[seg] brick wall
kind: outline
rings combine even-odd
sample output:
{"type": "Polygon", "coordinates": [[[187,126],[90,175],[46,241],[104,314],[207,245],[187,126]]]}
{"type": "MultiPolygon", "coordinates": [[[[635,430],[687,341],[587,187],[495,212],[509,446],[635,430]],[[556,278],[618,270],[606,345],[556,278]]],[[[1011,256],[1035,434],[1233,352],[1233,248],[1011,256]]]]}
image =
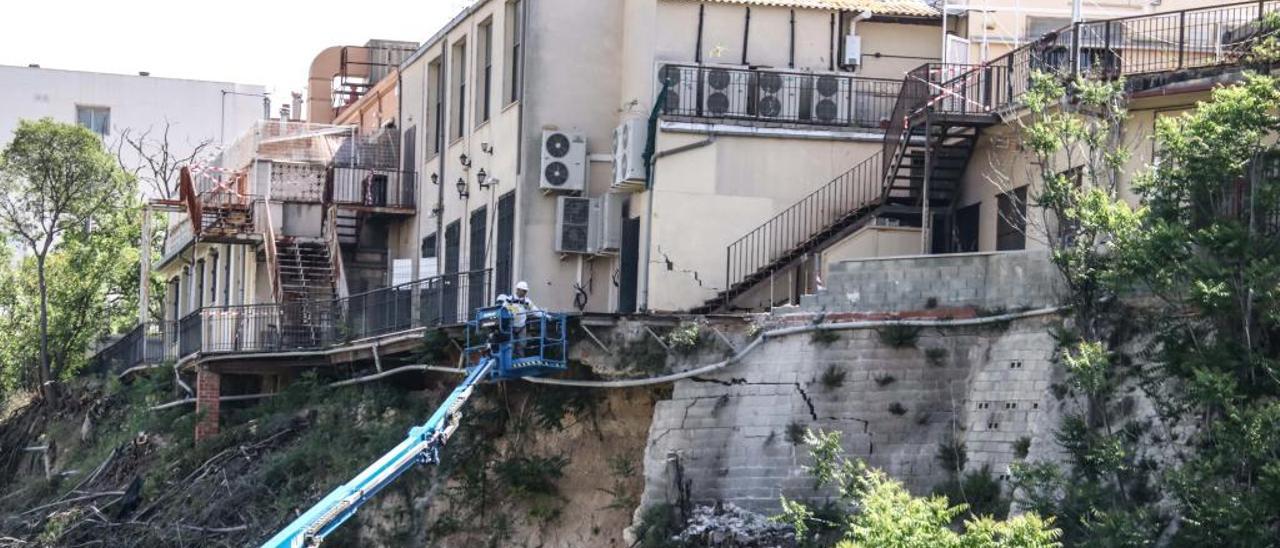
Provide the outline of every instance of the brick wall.
{"type": "Polygon", "coordinates": [[[197,373],[196,388],[196,411],[198,419],[195,429],[195,439],[199,441],[218,434],[219,430],[219,422],[221,387],[221,375],[202,367],[197,373]]]}

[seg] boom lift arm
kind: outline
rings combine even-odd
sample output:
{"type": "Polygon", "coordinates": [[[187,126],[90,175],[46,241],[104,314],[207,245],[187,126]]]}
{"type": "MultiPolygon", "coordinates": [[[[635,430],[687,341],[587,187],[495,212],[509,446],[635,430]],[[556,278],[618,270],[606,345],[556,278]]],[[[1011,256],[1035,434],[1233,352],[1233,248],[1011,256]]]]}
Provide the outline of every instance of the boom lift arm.
{"type": "Polygon", "coordinates": [[[515,327],[516,313],[502,305],[477,309],[473,319],[467,322],[467,345],[463,353],[464,363],[472,364],[464,381],[445,398],[427,422],[410,430],[407,438],[348,482],[333,491],[264,544],[262,548],[298,548],[318,545],[344,522],[352,517],[360,507],[410,468],[418,464],[438,464],[441,449],[460,425],[461,409],[471,395],[475,385],[485,380],[499,381],[563,371],[567,368],[567,323],[564,314],[540,313],[523,317],[528,324],[521,328],[515,327]]]}
{"type": "Polygon", "coordinates": [[[410,430],[407,438],[347,483],[339,487],[265,543],[264,547],[293,548],[318,545],[348,519],[354,516],[359,507],[416,464],[438,464],[440,450],[460,424],[461,415],[460,410],[472,393],[474,386],[488,375],[496,360],[490,357],[471,369],[464,381],[451,392],[440,405],[427,422],[410,430]]]}

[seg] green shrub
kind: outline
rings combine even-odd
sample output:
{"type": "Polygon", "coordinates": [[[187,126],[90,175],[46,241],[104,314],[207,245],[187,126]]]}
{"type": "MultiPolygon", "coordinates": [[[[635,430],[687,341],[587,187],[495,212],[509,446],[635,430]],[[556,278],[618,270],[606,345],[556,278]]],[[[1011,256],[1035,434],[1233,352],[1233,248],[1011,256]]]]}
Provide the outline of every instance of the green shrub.
{"type": "Polygon", "coordinates": [[[794,445],[799,445],[804,443],[806,429],[805,425],[797,421],[791,421],[786,428],[786,439],[794,445]]]}
{"type": "Polygon", "coordinates": [[[901,416],[906,414],[908,410],[902,403],[896,401],[891,403],[888,407],[889,412],[896,416],[901,416]]]}
{"type": "Polygon", "coordinates": [[[702,342],[701,327],[697,322],[687,321],[689,322],[683,322],[673,329],[666,335],[665,342],[672,351],[688,353],[698,348],[702,342]]]}
{"type": "Polygon", "coordinates": [[[1014,442],[1014,450],[1015,458],[1020,459],[1024,459],[1028,456],[1030,447],[1032,440],[1028,437],[1021,437],[1014,442]]]}
{"type": "Polygon", "coordinates": [[[642,513],[639,521],[634,530],[637,541],[636,548],[681,548],[681,544],[673,538],[678,534],[682,526],[677,517],[675,509],[671,504],[664,503],[648,507],[642,513]]]}
{"type": "Polygon", "coordinates": [[[884,387],[890,385],[896,381],[896,377],[890,374],[881,374],[876,376],[874,380],[879,387],[884,387]]]}
{"type": "Polygon", "coordinates": [[[967,453],[965,444],[962,441],[952,438],[939,444],[935,458],[941,467],[954,477],[959,475],[964,469],[967,464],[967,453]]]}

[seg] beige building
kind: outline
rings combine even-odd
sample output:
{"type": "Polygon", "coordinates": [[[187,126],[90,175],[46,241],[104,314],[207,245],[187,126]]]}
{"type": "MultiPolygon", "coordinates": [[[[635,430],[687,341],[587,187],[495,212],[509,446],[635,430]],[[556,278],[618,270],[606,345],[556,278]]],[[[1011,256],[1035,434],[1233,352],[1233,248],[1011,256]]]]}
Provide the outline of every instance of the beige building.
{"type": "MultiPolygon", "coordinates": [[[[164,321],[144,325],[115,347],[126,371],[170,360],[200,372],[201,407],[215,417],[222,375],[232,375],[234,391],[270,391],[297,368],[372,361],[412,349],[424,330],[456,324],[522,279],[544,309],[605,313],[764,310],[814,292],[834,262],[860,258],[1036,248],[1046,245],[1032,201],[1036,177],[1017,141],[1022,98],[1034,70],[1127,78],[1133,116],[1125,131],[1136,143],[1150,135],[1155,118],[1191,108],[1215,83],[1239,77],[1241,57],[1257,39],[1261,4],[1247,3],[1164,12],[1169,5],[1105,4],[1091,8],[1124,12],[1120,18],[1080,22],[1038,34],[1030,7],[1057,13],[1065,2],[1015,2],[997,56],[990,28],[976,54],[974,18],[991,14],[972,5],[942,14],[916,0],[479,0],[333,116],[342,125],[264,122],[207,166],[191,166],[158,270],[168,281],[164,321]],[[969,55],[988,55],[980,65],[941,63],[965,46],[969,55]]],[[[312,116],[324,115],[334,102],[316,103],[313,85],[312,116]]],[[[1139,153],[1133,172],[1151,158],[1139,153]]]]}

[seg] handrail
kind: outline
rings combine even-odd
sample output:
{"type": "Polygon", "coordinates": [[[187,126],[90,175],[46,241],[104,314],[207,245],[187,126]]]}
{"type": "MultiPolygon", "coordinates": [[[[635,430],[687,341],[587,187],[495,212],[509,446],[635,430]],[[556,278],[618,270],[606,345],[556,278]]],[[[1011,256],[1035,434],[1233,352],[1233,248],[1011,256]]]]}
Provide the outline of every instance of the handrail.
{"type": "Polygon", "coordinates": [[[268,277],[273,301],[281,302],[281,285],[278,252],[273,219],[271,215],[271,204],[269,200],[263,200],[257,203],[263,208],[266,221],[263,231],[264,235],[264,246],[268,271],[268,277]]]}
{"type": "Polygon", "coordinates": [[[785,257],[787,252],[833,226],[853,211],[859,211],[879,203],[881,196],[881,155],[873,155],[798,201],[729,245],[726,251],[726,289],[744,280],[753,273],[785,257]]]}
{"type": "Polygon", "coordinates": [[[329,205],[326,210],[326,220],[325,237],[334,271],[334,281],[337,298],[344,298],[348,296],[348,288],[340,244],[338,236],[337,215],[337,206],[329,205]]]}

